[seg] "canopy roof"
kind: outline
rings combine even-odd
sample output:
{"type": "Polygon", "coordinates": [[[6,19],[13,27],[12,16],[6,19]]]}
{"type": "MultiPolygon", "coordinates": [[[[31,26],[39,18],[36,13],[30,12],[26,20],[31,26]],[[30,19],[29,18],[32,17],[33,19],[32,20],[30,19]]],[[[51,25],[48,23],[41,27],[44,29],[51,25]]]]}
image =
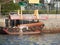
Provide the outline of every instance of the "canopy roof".
{"type": "Polygon", "coordinates": [[[18,15],[11,15],[9,16],[11,20],[20,20],[20,16],[18,15]]]}

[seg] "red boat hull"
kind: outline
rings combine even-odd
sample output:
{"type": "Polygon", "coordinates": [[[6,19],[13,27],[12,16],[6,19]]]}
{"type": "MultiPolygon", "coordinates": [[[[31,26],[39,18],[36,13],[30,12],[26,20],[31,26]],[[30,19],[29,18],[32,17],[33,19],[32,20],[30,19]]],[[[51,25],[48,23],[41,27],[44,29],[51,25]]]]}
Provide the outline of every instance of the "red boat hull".
{"type": "Polygon", "coordinates": [[[27,30],[22,30],[22,31],[21,33],[20,29],[16,28],[5,28],[2,30],[8,34],[40,34],[43,27],[44,27],[43,23],[39,23],[41,22],[38,23],[26,24],[21,25],[24,26],[24,25],[28,26],[29,29],[27,30]]]}

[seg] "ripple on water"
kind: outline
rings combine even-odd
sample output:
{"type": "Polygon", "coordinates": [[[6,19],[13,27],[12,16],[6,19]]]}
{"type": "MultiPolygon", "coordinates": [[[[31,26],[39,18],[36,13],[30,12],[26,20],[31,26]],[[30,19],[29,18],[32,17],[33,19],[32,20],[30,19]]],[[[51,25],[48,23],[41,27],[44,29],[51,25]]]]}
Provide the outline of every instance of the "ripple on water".
{"type": "Polygon", "coordinates": [[[60,34],[44,34],[42,35],[25,35],[21,36],[13,35],[0,35],[0,45],[59,45],[60,43],[60,34]]]}

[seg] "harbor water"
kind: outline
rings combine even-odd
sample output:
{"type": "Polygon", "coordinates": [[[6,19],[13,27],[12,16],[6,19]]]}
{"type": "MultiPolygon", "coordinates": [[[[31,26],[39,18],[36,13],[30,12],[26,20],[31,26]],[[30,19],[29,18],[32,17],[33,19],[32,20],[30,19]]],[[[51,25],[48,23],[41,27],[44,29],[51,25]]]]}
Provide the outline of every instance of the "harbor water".
{"type": "Polygon", "coordinates": [[[60,45],[60,33],[56,34],[45,34],[33,35],[0,35],[0,45],[60,45]]]}
{"type": "MultiPolygon", "coordinates": [[[[60,33],[55,33],[57,34],[45,34],[33,35],[0,35],[0,45],[60,45],[60,33]]],[[[44,22],[45,26],[44,27],[44,31],[45,29],[50,30],[55,30],[60,29],[60,16],[59,18],[55,18],[44,20],[39,20],[43,22],[44,22]]],[[[26,17],[28,17],[27,15],[26,17]]],[[[30,17],[30,16],[29,15],[29,17],[30,17]]]]}

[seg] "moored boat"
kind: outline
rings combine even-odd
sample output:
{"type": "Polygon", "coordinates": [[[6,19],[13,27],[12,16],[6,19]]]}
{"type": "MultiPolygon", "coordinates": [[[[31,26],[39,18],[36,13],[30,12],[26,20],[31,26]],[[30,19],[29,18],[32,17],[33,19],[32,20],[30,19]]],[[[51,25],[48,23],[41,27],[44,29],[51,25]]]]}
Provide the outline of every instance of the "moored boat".
{"type": "Polygon", "coordinates": [[[23,18],[22,14],[20,15],[21,14],[15,15],[8,15],[10,16],[6,19],[2,19],[4,18],[0,19],[1,21],[0,20],[0,25],[1,31],[2,29],[5,33],[10,34],[37,34],[41,33],[42,28],[43,30],[44,24],[44,23],[40,21],[39,22],[38,10],[35,10],[34,18],[32,19],[27,19],[23,18]],[[2,27],[2,28],[1,29],[1,27],[2,27]]]}
{"type": "MultiPolygon", "coordinates": [[[[40,34],[42,29],[43,29],[44,25],[42,22],[33,22],[33,21],[30,21],[30,23],[28,23],[28,21],[25,20],[25,23],[27,23],[27,24],[24,24],[24,23],[22,24],[20,23],[20,25],[17,24],[16,25],[19,25],[14,27],[12,24],[10,28],[7,27],[3,28],[3,31],[8,34],[40,34]],[[18,26],[19,26],[19,27],[18,26]],[[21,31],[22,30],[22,31],[21,31]]],[[[23,21],[24,22],[24,21],[23,21]]]]}

